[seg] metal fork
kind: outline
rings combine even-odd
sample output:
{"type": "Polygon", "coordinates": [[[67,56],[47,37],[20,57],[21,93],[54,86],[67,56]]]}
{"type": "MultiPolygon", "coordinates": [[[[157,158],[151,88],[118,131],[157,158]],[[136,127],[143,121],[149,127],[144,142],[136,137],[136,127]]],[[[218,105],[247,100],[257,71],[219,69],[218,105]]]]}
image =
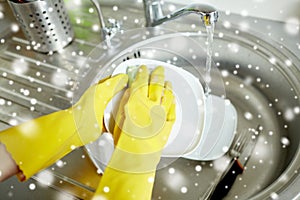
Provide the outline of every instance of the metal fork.
{"type": "Polygon", "coordinates": [[[250,140],[252,136],[253,135],[248,132],[254,130],[252,129],[245,130],[245,128],[240,134],[236,135],[236,140],[235,138],[234,142],[231,147],[229,152],[229,156],[233,158],[238,158],[246,145],[249,140],[250,140]]]}
{"type": "MultiPolygon", "coordinates": [[[[254,138],[252,137],[257,137],[261,130],[261,126],[258,126],[257,129],[246,129],[242,130],[240,134],[236,135],[236,137],[234,140],[233,144],[232,144],[228,154],[232,158],[231,161],[223,172],[219,173],[216,178],[203,196],[198,199],[201,200],[207,200],[211,199],[217,187],[220,182],[227,174],[228,177],[228,173],[232,168],[236,161],[240,156],[243,151],[251,145],[250,148],[253,149],[254,144],[252,139],[254,138]]],[[[245,159],[250,159],[248,158],[242,158],[245,159]]],[[[226,194],[225,195],[227,194],[229,190],[228,190],[226,194]]],[[[236,177],[234,177],[233,182],[235,178],[236,177]]]]}

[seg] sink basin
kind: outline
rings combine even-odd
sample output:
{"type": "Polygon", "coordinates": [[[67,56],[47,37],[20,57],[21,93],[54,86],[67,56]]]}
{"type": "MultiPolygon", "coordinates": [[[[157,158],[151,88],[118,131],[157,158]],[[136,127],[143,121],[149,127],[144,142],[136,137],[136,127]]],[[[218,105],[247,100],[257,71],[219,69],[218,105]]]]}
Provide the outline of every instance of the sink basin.
{"type": "MultiPolygon", "coordinates": [[[[245,172],[239,176],[229,193],[226,199],[274,199],[282,197],[292,199],[298,195],[300,159],[299,145],[300,111],[300,61],[295,46],[297,35],[291,36],[283,30],[284,24],[250,17],[242,18],[240,16],[221,12],[220,21],[217,25],[214,33],[212,80],[210,84],[213,94],[228,98],[238,111],[238,122],[237,133],[246,128],[254,128],[261,124],[263,129],[245,172]],[[271,27],[272,37],[262,33],[268,31],[265,27],[271,27]],[[250,28],[246,29],[240,24],[248,24],[250,28]]],[[[90,3],[81,1],[74,4],[66,1],[74,28],[76,40],[62,52],[49,55],[37,53],[27,49],[28,44],[20,32],[6,34],[5,43],[0,44],[0,58],[4,60],[0,66],[1,86],[0,102],[5,102],[6,107],[0,106],[0,124],[2,129],[31,118],[65,108],[78,98],[87,87],[98,79],[110,74],[114,65],[134,56],[134,52],[139,51],[142,58],[150,58],[172,63],[192,73],[202,81],[204,73],[206,33],[197,16],[187,16],[154,28],[140,28],[144,25],[142,4],[135,1],[103,1],[103,8],[104,15],[123,21],[124,32],[117,34],[112,40],[112,47],[108,50],[104,43],[100,43],[101,39],[97,27],[98,21],[90,3]],[[21,69],[15,66],[27,66],[21,69]],[[32,104],[33,97],[37,103],[32,104]]],[[[85,199],[91,197],[100,179],[97,169],[92,163],[84,149],[81,147],[25,183],[18,183],[14,178],[0,184],[0,193],[18,199],[26,196],[73,199],[85,199]],[[30,184],[36,185],[35,189],[31,190],[30,184]]],[[[210,161],[194,161],[182,158],[170,160],[163,158],[169,165],[157,171],[153,193],[153,199],[198,199],[202,196],[221,170],[223,170],[224,158],[210,161]]],[[[165,9],[169,8],[166,2],[165,9]]]]}

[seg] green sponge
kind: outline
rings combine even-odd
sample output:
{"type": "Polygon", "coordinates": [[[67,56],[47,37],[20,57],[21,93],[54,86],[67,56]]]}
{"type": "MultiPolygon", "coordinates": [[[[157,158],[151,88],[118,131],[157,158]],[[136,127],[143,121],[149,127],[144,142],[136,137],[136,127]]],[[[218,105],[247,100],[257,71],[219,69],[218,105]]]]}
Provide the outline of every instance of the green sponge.
{"type": "Polygon", "coordinates": [[[126,72],[128,75],[128,79],[129,87],[130,87],[135,78],[137,72],[139,68],[139,66],[128,66],[126,72]]]}

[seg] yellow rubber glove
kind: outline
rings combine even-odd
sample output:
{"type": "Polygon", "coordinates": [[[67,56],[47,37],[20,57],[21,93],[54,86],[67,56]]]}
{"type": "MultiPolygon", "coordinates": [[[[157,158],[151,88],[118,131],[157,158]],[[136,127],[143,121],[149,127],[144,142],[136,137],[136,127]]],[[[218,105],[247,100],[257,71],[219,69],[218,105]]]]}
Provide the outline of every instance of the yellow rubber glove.
{"type": "Polygon", "coordinates": [[[123,96],[116,118],[116,125],[114,131],[114,136],[117,141],[116,148],[102,178],[93,199],[118,200],[132,200],[130,199],[144,200],[151,199],[156,167],[159,162],[162,151],[167,141],[173,125],[175,121],[175,108],[174,97],[172,92],[170,83],[164,81],[164,71],[163,67],[158,67],[152,72],[149,85],[149,73],[146,66],[140,67],[135,80],[123,96]]]}
{"type": "Polygon", "coordinates": [[[49,166],[76,148],[84,145],[98,138],[102,132],[102,127],[104,110],[107,104],[113,96],[127,85],[128,79],[127,75],[121,74],[114,77],[101,81],[89,88],[75,105],[68,109],[52,113],[8,129],[0,133],[0,141],[5,144],[8,151],[25,176],[17,176],[22,181],[27,179],[39,171],[49,166]]]}

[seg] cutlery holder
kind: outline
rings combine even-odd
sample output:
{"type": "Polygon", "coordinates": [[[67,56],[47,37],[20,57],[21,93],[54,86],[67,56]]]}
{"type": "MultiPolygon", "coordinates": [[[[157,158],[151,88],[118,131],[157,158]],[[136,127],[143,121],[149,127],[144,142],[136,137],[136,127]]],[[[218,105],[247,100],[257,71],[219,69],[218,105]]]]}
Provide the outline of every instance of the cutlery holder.
{"type": "Polygon", "coordinates": [[[67,14],[63,0],[44,0],[26,1],[22,1],[8,0],[9,4],[26,37],[30,42],[34,50],[45,53],[57,51],[63,48],[69,44],[73,40],[74,34],[73,30],[71,26],[68,14],[67,14]]]}

